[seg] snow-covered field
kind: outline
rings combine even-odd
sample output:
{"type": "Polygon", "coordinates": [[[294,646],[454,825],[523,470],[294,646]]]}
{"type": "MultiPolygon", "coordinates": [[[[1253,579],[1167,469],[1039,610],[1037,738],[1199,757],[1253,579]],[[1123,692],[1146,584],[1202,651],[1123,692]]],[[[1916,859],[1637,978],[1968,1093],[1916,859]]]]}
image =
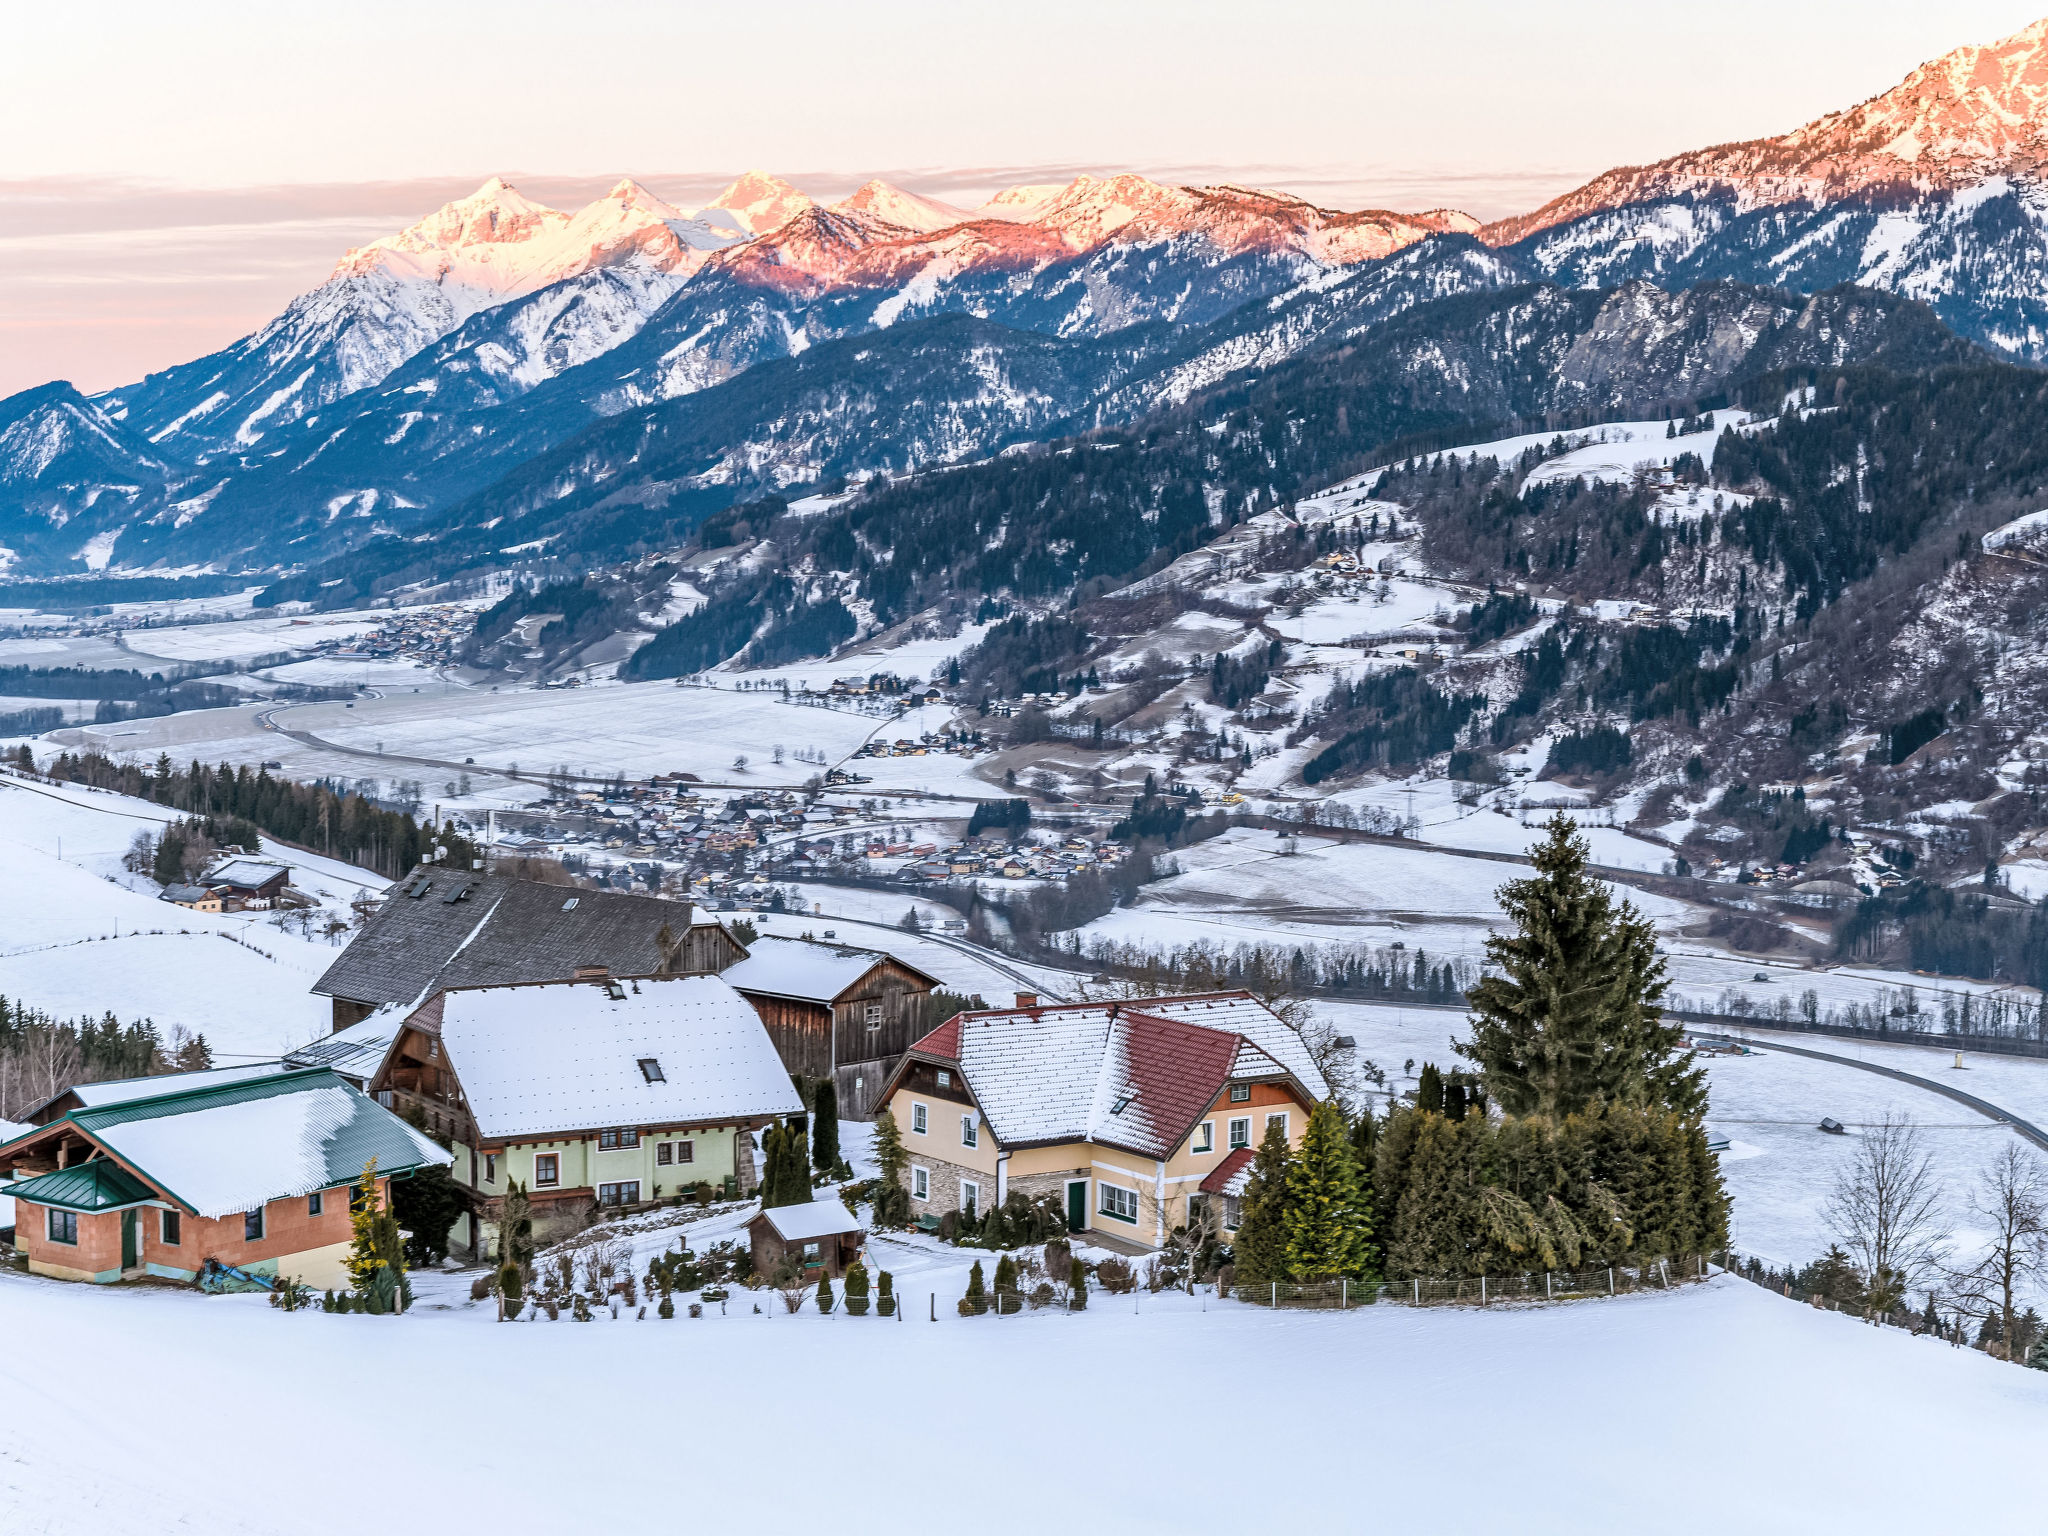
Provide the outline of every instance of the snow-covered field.
{"type": "Polygon", "coordinates": [[[2048,1376],[1804,1307],[1728,1278],[1685,1290],[1531,1310],[1367,1308],[1344,1313],[1280,1313],[1183,1297],[1095,1298],[1087,1313],[931,1320],[910,1276],[904,1320],[783,1313],[771,1296],[740,1291],[724,1317],[506,1324],[466,1298],[466,1276],[422,1278],[420,1306],[403,1319],[274,1312],[259,1299],[145,1289],[117,1292],[0,1274],[0,1393],[36,1409],[16,1416],[0,1460],[0,1533],[135,1536],[185,1528],[284,1536],[360,1531],[364,1512],[345,1479],[330,1496],[308,1493],[307,1448],[351,1446],[403,1500],[405,1529],[528,1533],[695,1526],[785,1528],[761,1509],[821,1501],[844,1532],[898,1532],[953,1509],[990,1532],[1040,1531],[1049,1517],[1088,1531],[1184,1532],[1195,1499],[1202,1524],[1233,1530],[1500,1530],[1583,1533],[1657,1523],[1774,1534],[1829,1529],[2016,1533],[2040,1528],[2034,1450],[2048,1417],[2048,1376]],[[1078,1422],[1090,1430],[1057,1467],[1056,1494],[1014,1483],[1044,1426],[1078,1422]],[[431,1431],[408,1383],[454,1382],[476,1418],[431,1431]],[[763,1433],[757,1400],[806,1384],[804,1432],[763,1433]],[[588,1427],[564,1405],[606,1404],[599,1466],[589,1465],[588,1427]],[[448,1476],[449,1434],[461,1441],[463,1476],[448,1476]]]}
{"type": "MultiPolygon", "coordinates": [[[[79,788],[32,785],[0,775],[0,981],[0,993],[63,1017],[113,1012],[123,1020],[149,1016],[165,1032],[175,1023],[204,1034],[220,1062],[272,1056],[328,1030],[330,1005],[307,990],[338,954],[333,945],[281,930],[268,914],[207,915],[157,901],[153,883],[122,871],[120,862],[136,832],[175,819],[175,813],[153,804],[79,788]]],[[[294,886],[319,898],[325,909],[345,914],[349,899],[364,886],[380,889],[384,882],[371,872],[286,848],[265,853],[291,866],[294,886]]]]}

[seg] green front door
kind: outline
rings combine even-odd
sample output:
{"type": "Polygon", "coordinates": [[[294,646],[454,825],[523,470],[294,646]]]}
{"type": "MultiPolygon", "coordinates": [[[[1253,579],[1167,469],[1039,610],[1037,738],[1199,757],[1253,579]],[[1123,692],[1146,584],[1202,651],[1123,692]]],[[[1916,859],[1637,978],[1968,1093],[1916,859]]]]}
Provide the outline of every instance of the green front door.
{"type": "Polygon", "coordinates": [[[1067,1222],[1071,1232],[1080,1232],[1086,1227],[1086,1211],[1087,1181],[1069,1181],[1066,1187],[1067,1197],[1067,1222]]]}
{"type": "Polygon", "coordinates": [[[122,1254],[121,1263],[123,1270],[135,1267],[138,1262],[138,1211],[132,1209],[122,1212],[121,1223],[122,1254]]]}

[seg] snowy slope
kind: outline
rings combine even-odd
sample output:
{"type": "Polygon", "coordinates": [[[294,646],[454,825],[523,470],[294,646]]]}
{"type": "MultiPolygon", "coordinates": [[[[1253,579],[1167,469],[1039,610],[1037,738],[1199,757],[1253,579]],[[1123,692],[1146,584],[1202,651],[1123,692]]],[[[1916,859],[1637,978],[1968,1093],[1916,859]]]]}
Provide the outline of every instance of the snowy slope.
{"type": "MultiPolygon", "coordinates": [[[[10,1339],[0,1390],[38,1404],[14,1426],[0,1474],[0,1528],[58,1536],[152,1536],[168,1527],[312,1536],[361,1528],[351,1500],[302,1496],[306,1444],[342,1442],[390,1415],[392,1381],[457,1378],[481,1401],[526,1401],[539,1381],[564,1402],[666,1402],[678,1381],[769,1383],[808,1377],[869,1384],[887,1427],[818,1436],[803,1458],[806,1487],[865,1488],[883,1442],[917,1447],[917,1492],[841,1500],[834,1521],[849,1534],[900,1530],[907,1499],[980,1507],[1012,1455],[955,1391],[874,1388],[900,1375],[907,1350],[947,1383],[1001,1382],[1003,1413],[1018,1424],[1059,1420],[1079,1400],[1123,1398],[1140,1381],[1148,1401],[1227,1401],[1227,1459],[1270,1475],[1216,1477],[1199,1493],[1205,1519],[1231,1529],[1351,1528],[1354,1521],[1451,1533],[1496,1532],[1506,1507],[1529,1533],[1620,1530],[1681,1499],[1687,1521],[1766,1536],[1828,1528],[2018,1533],[2039,1523],[2031,1453],[2048,1407],[2048,1377],[1797,1305],[1740,1282],[1532,1311],[1379,1307],[1338,1314],[1262,1310],[1183,1297],[1097,1298],[1084,1314],[959,1319],[943,1304],[958,1292],[957,1265],[941,1303],[926,1305],[941,1277],[904,1274],[909,1316],[899,1322],[781,1311],[770,1293],[745,1293],[701,1320],[502,1324],[466,1296],[468,1276],[421,1279],[422,1305],[404,1320],[279,1313],[257,1299],[87,1287],[0,1273],[0,1321],[10,1339]],[[1457,1467],[1455,1497],[1432,1475],[1503,1383],[1542,1383],[1541,1406],[1457,1467]],[[225,1434],[214,1416],[189,1412],[189,1381],[205,1380],[222,1401],[264,1403],[225,1434]],[[1912,1455],[1899,1453],[1899,1424],[1912,1424],[1912,1455]]],[[[409,1522],[523,1534],[661,1525],[684,1499],[693,1524],[742,1525],[787,1462],[773,1438],[742,1431],[688,1475],[535,1476],[533,1435],[476,1436],[460,1479],[445,1478],[443,1436],[396,1432],[378,1438],[379,1473],[407,1489],[409,1522]]],[[[1111,1453],[1076,1456],[1062,1469],[1063,1493],[1091,1529],[1147,1533],[1185,1530],[1187,1500],[1145,1469],[1184,1465],[1199,1434],[1170,1412],[1125,1415],[1111,1453]]],[[[606,1446],[618,1467],[666,1466],[675,1443],[672,1415],[615,1415],[606,1446]]],[[[993,1532],[1038,1529],[1045,1510],[1020,1507],[983,1518],[993,1532]]],[[[750,1386],[737,1399],[742,1413],[766,1401],[750,1386]]]]}

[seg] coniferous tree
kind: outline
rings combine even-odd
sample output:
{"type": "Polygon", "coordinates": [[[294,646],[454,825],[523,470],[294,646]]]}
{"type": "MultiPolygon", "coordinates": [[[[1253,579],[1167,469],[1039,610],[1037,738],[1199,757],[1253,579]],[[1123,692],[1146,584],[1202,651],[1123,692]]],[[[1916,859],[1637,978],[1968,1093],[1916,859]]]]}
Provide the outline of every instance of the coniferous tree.
{"type": "Polygon", "coordinates": [[[1420,1110],[1436,1114],[1443,1114],[1445,1109],[1445,1096],[1441,1071],[1432,1063],[1425,1063],[1418,1077],[1416,1107],[1420,1110]]]}
{"type": "Polygon", "coordinates": [[[1705,1075],[1689,1053],[1680,1054],[1681,1029],[1664,1022],[1659,1004],[1667,985],[1650,922],[1587,870],[1588,846],[1569,817],[1559,811],[1547,825],[1548,838],[1532,852],[1536,875],[1504,885],[1499,900],[1515,931],[1490,937],[1486,945],[1495,969],[1472,988],[1473,1037],[1457,1049],[1481,1069],[1489,1093],[1507,1115],[1542,1113],[1561,1117],[1601,1104],[1656,1106],[1696,1118],[1706,1107],[1705,1075]]]}
{"type": "Polygon", "coordinates": [[[1247,1178],[1233,1254],[1239,1281],[1271,1282],[1292,1278],[1288,1262],[1288,1175],[1292,1157],[1279,1120],[1270,1121],[1247,1178]]]}
{"type": "Polygon", "coordinates": [[[1077,1311],[1086,1310],[1088,1295],[1086,1266],[1081,1259],[1075,1258],[1071,1260],[1069,1310],[1077,1311]]]}
{"type": "Polygon", "coordinates": [[[877,1227],[899,1228],[909,1225],[910,1195],[904,1179],[909,1157],[892,1114],[885,1110],[875,1117],[874,1150],[878,1171],[875,1187],[874,1218],[877,1227]]]}
{"type": "Polygon", "coordinates": [[[807,1132],[792,1123],[785,1128],[786,1139],[782,1164],[783,1190],[776,1204],[783,1205],[807,1203],[813,1198],[808,1152],[807,1132]]]}
{"type": "Polygon", "coordinates": [[[1286,1266],[1295,1279],[1362,1278],[1373,1268],[1370,1208],[1365,1184],[1341,1109],[1333,1099],[1316,1104],[1286,1175],[1286,1266]]]}
{"type": "Polygon", "coordinates": [[[820,1173],[831,1174],[840,1164],[839,1121],[835,1083],[828,1077],[817,1084],[813,1098],[811,1144],[811,1158],[813,1165],[820,1173]]]}

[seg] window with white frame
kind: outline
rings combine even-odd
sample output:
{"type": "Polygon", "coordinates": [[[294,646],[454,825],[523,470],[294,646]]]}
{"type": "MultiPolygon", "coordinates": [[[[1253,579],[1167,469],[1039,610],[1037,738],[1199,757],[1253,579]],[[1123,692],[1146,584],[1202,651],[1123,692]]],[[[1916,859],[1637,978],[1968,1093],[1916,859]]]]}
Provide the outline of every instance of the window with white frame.
{"type": "Polygon", "coordinates": [[[1101,1214],[1130,1223],[1136,1223],[1138,1219],[1139,1199],[1137,1191],[1101,1182],[1099,1207],[1101,1214]]]}
{"type": "Polygon", "coordinates": [[[1251,1090],[1249,1084],[1232,1083],[1229,1089],[1229,1099],[1231,1103],[1249,1103],[1251,1090]]]}
{"type": "Polygon", "coordinates": [[[1195,1154],[1206,1154],[1214,1151],[1213,1121],[1204,1121],[1197,1128],[1189,1143],[1189,1152],[1195,1154]]]}
{"type": "Polygon", "coordinates": [[[559,1153],[541,1153],[534,1157],[534,1182],[537,1187],[555,1186],[559,1184],[559,1153]]]}
{"type": "Polygon", "coordinates": [[[961,1210],[970,1220],[978,1216],[980,1184],[971,1180],[963,1180],[961,1184],[961,1210]]]}
{"type": "Polygon", "coordinates": [[[485,1154],[484,1161],[484,1179],[486,1183],[496,1183],[498,1154],[485,1154]]]}
{"type": "Polygon", "coordinates": [[[913,1198],[921,1201],[929,1199],[929,1171],[922,1167],[913,1167],[911,1171],[911,1190],[913,1198]]]}
{"type": "Polygon", "coordinates": [[[1231,1151],[1249,1147],[1251,1122],[1250,1117],[1237,1117],[1230,1119],[1228,1126],[1228,1144],[1231,1151]]]}
{"type": "Polygon", "coordinates": [[[928,1133],[928,1107],[922,1103],[915,1103],[912,1108],[912,1121],[911,1128],[914,1133],[922,1135],[928,1133]]]}
{"type": "Polygon", "coordinates": [[[881,1002],[869,1002],[864,1006],[864,1021],[867,1028],[871,1030],[880,1029],[885,1021],[885,1008],[881,1002]]]}
{"type": "Polygon", "coordinates": [[[952,1078],[949,1070],[939,1069],[936,1073],[937,1085],[941,1087],[950,1087],[952,1078]]]}
{"type": "Polygon", "coordinates": [[[1265,1121],[1266,1129],[1270,1130],[1277,1124],[1284,1138],[1288,1133],[1288,1126],[1289,1116],[1284,1112],[1267,1114],[1265,1121]]]}
{"type": "Polygon", "coordinates": [[[636,1180],[599,1184],[599,1204],[604,1205],[638,1204],[640,1197],[640,1183],[636,1180]]]}
{"type": "Polygon", "coordinates": [[[1226,1230],[1235,1231],[1241,1226],[1241,1197],[1233,1195],[1225,1195],[1223,1202],[1222,1224],[1226,1230]]]}
{"type": "Polygon", "coordinates": [[[962,1146],[968,1148],[978,1147],[978,1124],[976,1115],[969,1114],[960,1116],[960,1137],[962,1146]]]}
{"type": "Polygon", "coordinates": [[[668,1142],[657,1143],[655,1160],[657,1165],[671,1165],[673,1157],[673,1144],[668,1142]]]}

